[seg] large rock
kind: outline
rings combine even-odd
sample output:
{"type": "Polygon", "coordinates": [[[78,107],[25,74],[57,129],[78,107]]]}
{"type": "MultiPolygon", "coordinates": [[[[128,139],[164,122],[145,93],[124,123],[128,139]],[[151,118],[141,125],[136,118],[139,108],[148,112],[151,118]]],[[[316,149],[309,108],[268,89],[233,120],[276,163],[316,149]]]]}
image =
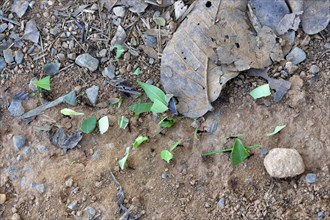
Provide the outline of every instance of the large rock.
{"type": "Polygon", "coordinates": [[[282,148],[275,148],[271,150],[270,151],[264,160],[264,165],[266,169],[270,176],[277,178],[282,178],[293,177],[303,173],[305,169],[305,166],[302,158],[298,152],[298,151],[294,149],[282,148]]]}

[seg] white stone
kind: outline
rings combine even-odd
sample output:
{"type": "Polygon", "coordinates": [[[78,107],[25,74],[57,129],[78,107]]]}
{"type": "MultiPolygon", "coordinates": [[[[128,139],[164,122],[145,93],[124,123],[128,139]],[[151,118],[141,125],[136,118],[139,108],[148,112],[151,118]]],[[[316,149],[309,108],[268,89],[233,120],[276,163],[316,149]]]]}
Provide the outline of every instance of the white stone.
{"type": "Polygon", "coordinates": [[[264,165],[269,175],[276,178],[282,178],[293,177],[303,173],[305,169],[305,166],[302,158],[298,151],[294,149],[282,148],[275,148],[271,150],[270,151],[264,160],[264,165]]]}

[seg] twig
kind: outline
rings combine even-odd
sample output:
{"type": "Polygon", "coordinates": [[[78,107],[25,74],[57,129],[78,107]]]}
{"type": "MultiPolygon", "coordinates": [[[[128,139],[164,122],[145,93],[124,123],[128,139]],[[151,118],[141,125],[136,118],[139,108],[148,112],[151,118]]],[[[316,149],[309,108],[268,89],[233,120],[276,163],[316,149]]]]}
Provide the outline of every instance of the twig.
{"type": "Polygon", "coordinates": [[[9,19],[1,15],[0,16],[0,20],[3,20],[9,22],[18,26],[20,26],[20,23],[15,21],[11,19],[9,19]]]}

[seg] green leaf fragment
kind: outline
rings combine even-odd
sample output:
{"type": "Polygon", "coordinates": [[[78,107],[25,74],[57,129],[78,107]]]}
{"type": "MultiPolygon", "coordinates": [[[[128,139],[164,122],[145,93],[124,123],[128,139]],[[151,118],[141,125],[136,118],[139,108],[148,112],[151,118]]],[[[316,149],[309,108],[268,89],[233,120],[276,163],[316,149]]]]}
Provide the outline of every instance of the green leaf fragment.
{"type": "Polygon", "coordinates": [[[150,111],[151,110],[154,113],[162,113],[167,111],[168,109],[167,105],[166,105],[162,102],[160,100],[156,99],[151,107],[150,111]]]}
{"type": "Polygon", "coordinates": [[[194,131],[194,138],[195,140],[199,140],[198,134],[199,128],[200,127],[196,127],[194,131]]]}
{"type": "Polygon", "coordinates": [[[146,83],[140,82],[142,81],[137,81],[138,83],[142,88],[148,97],[152,102],[156,102],[154,101],[157,100],[161,102],[165,105],[167,106],[167,104],[165,96],[166,96],[164,92],[162,90],[155,86],[146,83]]]}
{"type": "Polygon", "coordinates": [[[70,116],[75,116],[84,115],[84,113],[74,111],[74,110],[67,108],[65,108],[60,111],[63,115],[70,116]]]}
{"type": "Polygon", "coordinates": [[[37,81],[32,82],[32,84],[36,85],[39,89],[40,88],[50,91],[50,76],[47,76],[37,81]]]}
{"type": "Polygon", "coordinates": [[[170,149],[171,153],[177,146],[181,144],[181,140],[178,141],[172,145],[171,145],[170,149]]]}
{"type": "Polygon", "coordinates": [[[166,20],[162,17],[155,17],[154,20],[157,25],[161,26],[165,26],[166,22],[166,20]]]}
{"type": "Polygon", "coordinates": [[[166,117],[162,119],[159,123],[159,125],[163,128],[169,128],[173,126],[176,122],[176,119],[168,117],[166,117]]]}
{"type": "Polygon", "coordinates": [[[100,133],[103,134],[108,130],[109,126],[109,121],[108,116],[104,116],[98,121],[99,129],[100,133]]]}
{"type": "Polygon", "coordinates": [[[135,75],[140,75],[141,73],[141,68],[138,67],[138,69],[137,67],[133,73],[135,75]]]}
{"type": "Polygon", "coordinates": [[[95,116],[94,116],[87,118],[83,120],[81,127],[81,131],[87,134],[91,133],[96,127],[97,120],[95,116]]]}
{"type": "Polygon", "coordinates": [[[267,134],[267,136],[272,136],[278,133],[284,128],[287,126],[285,125],[279,125],[281,126],[276,126],[273,132],[267,134]]]}
{"type": "Polygon", "coordinates": [[[145,136],[140,136],[136,138],[133,144],[134,149],[135,148],[138,148],[142,143],[149,140],[149,138],[145,136]]]}
{"type": "Polygon", "coordinates": [[[263,85],[262,85],[254,89],[250,92],[250,95],[255,99],[261,98],[262,97],[266,97],[271,95],[271,93],[270,89],[269,84],[265,84],[263,85]]]}
{"type": "Polygon", "coordinates": [[[129,122],[129,121],[125,116],[121,116],[118,120],[118,124],[121,129],[125,129],[127,126],[129,122]]]}
{"type": "Polygon", "coordinates": [[[116,49],[116,57],[115,55],[116,59],[119,59],[122,55],[125,50],[122,45],[118,44],[113,45],[110,49],[112,51],[114,49],[116,49]]]}
{"type": "Polygon", "coordinates": [[[170,151],[166,150],[162,150],[161,153],[161,158],[167,162],[168,163],[170,163],[170,161],[173,157],[173,155],[170,151]]]}
{"type": "Polygon", "coordinates": [[[250,156],[250,155],[244,146],[241,140],[237,138],[236,138],[234,142],[234,144],[233,149],[231,153],[231,162],[233,165],[237,165],[241,163],[247,158],[250,156]]]}
{"type": "Polygon", "coordinates": [[[125,151],[125,156],[121,159],[118,161],[118,163],[121,169],[123,170],[124,168],[129,155],[130,147],[127,147],[125,151]]]}
{"type": "Polygon", "coordinates": [[[140,103],[134,104],[129,106],[128,108],[135,113],[139,114],[147,112],[150,112],[151,110],[151,106],[152,108],[153,103],[149,102],[145,103],[140,103]]]}

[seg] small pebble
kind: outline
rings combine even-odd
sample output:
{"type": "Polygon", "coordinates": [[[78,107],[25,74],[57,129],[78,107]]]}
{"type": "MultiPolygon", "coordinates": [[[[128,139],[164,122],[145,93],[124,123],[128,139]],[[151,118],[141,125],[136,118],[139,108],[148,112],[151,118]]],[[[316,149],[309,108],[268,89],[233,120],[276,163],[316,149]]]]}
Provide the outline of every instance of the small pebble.
{"type": "Polygon", "coordinates": [[[47,150],[47,147],[42,145],[38,146],[37,147],[37,148],[39,152],[43,152],[47,150]]]}
{"type": "Polygon", "coordinates": [[[7,50],[3,50],[3,55],[5,60],[7,64],[12,64],[14,62],[14,58],[13,53],[11,49],[5,49],[7,50]]]}
{"type": "Polygon", "coordinates": [[[301,49],[297,47],[296,47],[286,56],[286,60],[290,61],[294,64],[296,65],[302,62],[306,59],[306,53],[301,49]]]}
{"type": "Polygon", "coordinates": [[[319,73],[319,67],[316,65],[312,65],[309,70],[310,73],[315,74],[319,73]]]}
{"type": "Polygon", "coordinates": [[[78,201],[76,200],[72,202],[68,205],[68,208],[71,210],[76,210],[78,207],[78,201]]]}
{"type": "Polygon", "coordinates": [[[93,219],[96,214],[96,210],[94,208],[87,206],[85,209],[88,214],[89,218],[88,216],[88,219],[93,219]]]}
{"type": "Polygon", "coordinates": [[[102,75],[105,77],[109,77],[107,78],[112,79],[116,76],[115,73],[115,67],[113,66],[108,66],[110,67],[106,67],[102,72],[102,75]]]}
{"type": "Polygon", "coordinates": [[[20,51],[16,51],[15,54],[15,60],[17,64],[21,64],[22,63],[24,58],[24,53],[23,55],[22,51],[18,50],[20,51]]]}
{"type": "Polygon", "coordinates": [[[6,200],[6,194],[0,194],[0,205],[4,204],[6,200]]]}
{"type": "Polygon", "coordinates": [[[101,153],[99,149],[97,149],[93,154],[92,156],[93,160],[96,160],[100,158],[101,157],[101,153]]]}
{"type": "Polygon", "coordinates": [[[261,157],[265,158],[268,153],[268,149],[266,147],[262,147],[261,150],[261,157]]]}
{"type": "Polygon", "coordinates": [[[93,85],[95,86],[89,87],[91,88],[86,89],[86,94],[89,100],[91,105],[94,106],[96,105],[97,99],[99,88],[100,87],[93,85]]]}
{"type": "Polygon", "coordinates": [[[161,179],[165,179],[169,176],[168,175],[166,171],[164,171],[161,176],[163,178],[161,179]]]}
{"type": "Polygon", "coordinates": [[[125,7],[121,6],[117,6],[119,7],[114,7],[113,10],[114,14],[119,17],[124,17],[126,12],[126,11],[125,7]]]}
{"type": "Polygon", "coordinates": [[[225,207],[225,198],[222,197],[222,199],[221,197],[217,204],[218,206],[222,208],[225,207]]]}
{"type": "Polygon", "coordinates": [[[323,219],[325,216],[325,212],[323,211],[318,211],[317,214],[318,219],[323,219]]]}
{"type": "Polygon", "coordinates": [[[21,218],[19,214],[15,213],[15,215],[14,213],[11,219],[12,220],[21,220],[21,218]]]}
{"type": "Polygon", "coordinates": [[[4,69],[6,66],[7,65],[5,59],[2,57],[0,57],[0,70],[4,69]]]}
{"type": "Polygon", "coordinates": [[[45,192],[45,188],[44,184],[38,184],[37,186],[36,184],[36,188],[40,193],[44,193],[45,192]]]}
{"type": "Polygon", "coordinates": [[[68,179],[65,183],[66,187],[70,188],[71,186],[72,188],[73,183],[73,179],[72,178],[68,179]]]}
{"type": "Polygon", "coordinates": [[[21,150],[25,145],[26,140],[25,137],[24,137],[20,135],[16,135],[14,136],[13,137],[13,142],[14,146],[17,150],[21,150]]]}
{"type": "Polygon", "coordinates": [[[315,183],[317,178],[316,174],[312,173],[308,173],[306,176],[306,178],[305,178],[307,183],[311,184],[315,183]]]}
{"type": "Polygon", "coordinates": [[[154,83],[152,79],[149,79],[145,82],[148,84],[152,85],[154,83]]]}

